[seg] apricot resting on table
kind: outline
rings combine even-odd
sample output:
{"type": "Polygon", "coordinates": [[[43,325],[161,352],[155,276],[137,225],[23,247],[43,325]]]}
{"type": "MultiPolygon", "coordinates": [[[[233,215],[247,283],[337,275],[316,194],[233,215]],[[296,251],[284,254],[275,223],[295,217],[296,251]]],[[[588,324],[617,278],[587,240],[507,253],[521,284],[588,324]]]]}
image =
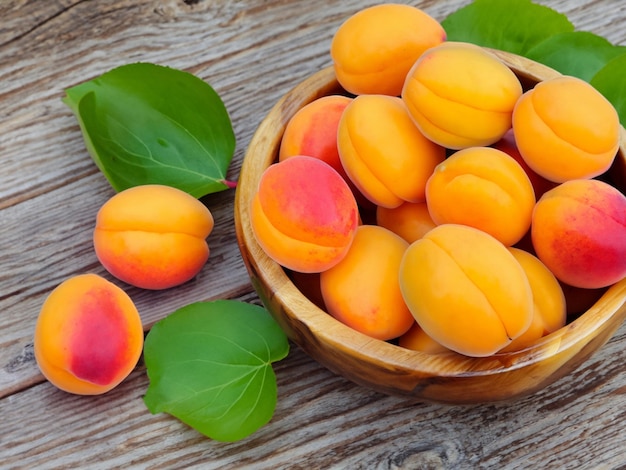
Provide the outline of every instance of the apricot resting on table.
{"type": "Polygon", "coordinates": [[[258,188],[251,202],[250,215],[251,227],[258,243],[268,256],[284,267],[299,272],[321,272],[337,264],[346,254],[352,242],[359,220],[358,208],[355,198],[346,182],[336,170],[321,160],[307,156],[295,156],[269,166],[261,177],[258,188]]]}
{"type": "Polygon", "coordinates": [[[400,98],[382,95],[359,95],[347,106],[339,123],[338,136],[338,146],[341,162],[351,180],[364,196],[375,204],[386,207],[397,207],[405,201],[414,202],[424,201],[426,182],[436,165],[445,159],[445,149],[427,139],[416,127],[408,114],[405,106],[400,98]]]}
{"type": "Polygon", "coordinates": [[[433,339],[449,349],[470,356],[487,356],[499,351],[525,332],[531,324],[533,313],[533,295],[526,273],[514,256],[503,244],[487,233],[469,226],[454,224],[445,224],[434,228],[421,239],[412,243],[404,254],[399,273],[401,290],[406,303],[420,327],[433,339]]]}
{"type": "Polygon", "coordinates": [[[528,346],[538,339],[557,330],[565,325],[567,316],[565,297],[561,286],[556,278],[552,273],[538,258],[523,250],[510,247],[510,251],[523,268],[528,278],[533,295],[533,315],[531,324],[525,332],[500,351],[502,352],[517,351],[528,346]]]}
{"type": "Polygon", "coordinates": [[[320,274],[320,284],[323,297],[328,313],[343,323],[368,336],[382,340],[388,340],[399,337],[407,331],[414,322],[413,318],[403,299],[398,282],[398,273],[400,262],[409,243],[386,228],[370,225],[362,225],[357,230],[352,244],[346,256],[336,265],[320,274]]]}
{"type": "Polygon", "coordinates": [[[354,94],[383,94],[396,96],[400,94],[407,73],[419,56],[427,49],[443,42],[446,38],[446,34],[442,26],[433,18],[420,9],[408,5],[394,4],[382,4],[363,9],[346,20],[337,30],[332,40],[330,51],[337,79],[344,89],[354,94]]]}
{"type": "Polygon", "coordinates": [[[102,394],[114,388],[126,378],[137,364],[143,348],[143,332],[141,319],[131,299],[122,289],[96,274],[84,274],[68,279],[55,288],[45,300],[36,323],[34,341],[34,353],[39,368],[48,381],[60,389],[70,393],[85,395],[102,394]]]}
{"type": "Polygon", "coordinates": [[[410,203],[412,202],[404,202],[400,206],[393,208],[386,208],[379,205],[376,209],[376,221],[377,225],[384,227],[399,235],[410,243],[420,238],[431,229],[436,226],[431,216],[426,202],[410,203]]]}
{"type": "Polygon", "coordinates": [[[447,148],[458,149],[475,146],[485,146],[495,143],[511,128],[513,109],[522,92],[521,84],[513,72],[494,55],[482,48],[473,44],[457,42],[445,42],[424,52],[408,73],[402,92],[402,97],[406,104],[411,116],[423,134],[433,141],[447,148]]]}
{"type": "Polygon", "coordinates": [[[437,167],[428,180],[426,188],[426,200],[431,217],[436,224],[452,223],[469,225],[489,233],[504,244],[509,246],[518,242],[530,228],[531,219],[535,198],[531,182],[522,168],[514,159],[503,152],[489,147],[473,147],[457,151],[437,167]]]}
{"type": "Polygon", "coordinates": [[[531,233],[533,245],[538,257],[555,275],[561,281],[572,286],[591,289],[605,287],[617,282],[626,277],[626,196],[614,187],[598,180],[581,179],[568,181],[545,193],[537,203],[533,213],[531,233]]]}
{"type": "Polygon", "coordinates": [[[513,114],[513,128],[518,149],[529,167],[544,178],[558,183],[573,179],[582,179],[595,177],[608,170],[616,156],[619,144],[619,118],[616,110],[607,99],[588,83],[575,77],[563,76],[541,82],[522,96],[516,105],[513,114]]]}
{"type": "Polygon", "coordinates": [[[148,289],[163,289],[182,284],[196,276],[209,258],[209,249],[206,239],[213,229],[214,223],[211,211],[198,200],[187,193],[172,187],[157,184],[132,187],[117,194],[107,201],[98,212],[93,237],[96,254],[103,266],[115,277],[133,286],[148,289]]]}

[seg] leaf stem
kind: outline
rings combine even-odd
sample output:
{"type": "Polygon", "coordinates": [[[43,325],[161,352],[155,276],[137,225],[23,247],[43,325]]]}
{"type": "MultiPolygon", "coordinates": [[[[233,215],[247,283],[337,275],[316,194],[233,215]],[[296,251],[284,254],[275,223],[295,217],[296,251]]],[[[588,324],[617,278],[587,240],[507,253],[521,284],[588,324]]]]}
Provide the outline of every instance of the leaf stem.
{"type": "Polygon", "coordinates": [[[237,187],[237,181],[232,181],[224,179],[220,181],[229,188],[233,189],[237,187]]]}

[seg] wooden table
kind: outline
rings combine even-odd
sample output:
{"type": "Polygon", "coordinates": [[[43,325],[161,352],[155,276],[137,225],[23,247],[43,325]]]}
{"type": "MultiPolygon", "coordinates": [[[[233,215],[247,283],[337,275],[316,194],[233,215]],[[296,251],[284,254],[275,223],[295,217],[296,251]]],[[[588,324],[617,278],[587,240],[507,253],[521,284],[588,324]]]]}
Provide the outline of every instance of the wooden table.
{"type": "MultiPolygon", "coordinates": [[[[32,340],[35,321],[44,298],[58,283],[75,274],[93,272],[110,278],[95,258],[91,237],[97,210],[114,192],[87,154],[76,119],[61,101],[64,89],[123,64],[142,60],[188,70],[209,82],[221,95],[232,117],[237,138],[236,154],[228,176],[236,180],[247,144],[258,124],[280,96],[310,74],[330,64],[329,43],[338,25],[358,9],[377,2],[370,0],[289,1],[285,0],[3,0],[0,8],[0,287],[0,468],[16,468],[286,468],[623,468],[626,463],[626,325],[622,327],[608,344],[577,371],[536,395],[511,403],[452,407],[381,395],[332,374],[293,345],[289,357],[276,365],[280,399],[272,422],[245,440],[227,444],[210,440],[166,414],[151,415],[141,400],[149,381],[141,363],[124,383],[108,394],[91,398],[63,393],[42,379],[34,360],[32,340]]],[[[146,329],[175,309],[197,300],[231,298],[257,302],[237,249],[233,219],[233,190],[203,198],[217,219],[209,240],[213,254],[198,278],[178,288],[160,292],[126,289],[139,307],[146,329]]],[[[616,43],[626,44],[626,3],[622,0],[545,0],[540,2],[565,13],[579,29],[595,32],[616,43]]],[[[469,0],[411,1],[441,21],[469,0]]]]}

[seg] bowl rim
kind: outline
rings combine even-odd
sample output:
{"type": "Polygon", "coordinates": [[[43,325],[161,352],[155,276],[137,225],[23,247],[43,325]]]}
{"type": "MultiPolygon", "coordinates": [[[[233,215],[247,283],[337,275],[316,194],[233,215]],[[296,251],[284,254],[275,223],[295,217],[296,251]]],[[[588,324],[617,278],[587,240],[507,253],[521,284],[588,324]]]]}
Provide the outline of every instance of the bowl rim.
{"type": "MultiPolygon", "coordinates": [[[[320,97],[331,94],[351,95],[343,90],[337,81],[333,67],[329,66],[311,75],[280,98],[256,130],[244,157],[235,196],[235,223],[239,247],[254,286],[264,302],[279,302],[284,311],[324,342],[355,357],[385,368],[408,369],[430,375],[453,377],[502,373],[534,364],[571,348],[582,348],[607,321],[621,315],[615,331],[626,317],[626,278],[611,286],[592,307],[558,330],[541,338],[524,349],[481,357],[464,356],[453,352],[435,355],[403,348],[392,343],[372,338],[355,330],[340,322],[316,305],[298,289],[281,266],[266,255],[256,241],[251,228],[248,209],[250,200],[241,188],[257,188],[260,175],[252,165],[267,167],[276,160],[278,147],[288,120],[298,109],[320,97]],[[263,288],[262,284],[274,287],[273,291],[261,294],[263,288]]],[[[562,75],[554,69],[517,55],[484,47],[513,70],[521,81],[535,82],[562,75]]],[[[620,125],[620,144],[617,161],[626,168],[626,130],[620,125]]],[[[306,350],[293,332],[287,331],[288,337],[306,350]]],[[[275,317],[282,327],[286,325],[275,317]]]]}

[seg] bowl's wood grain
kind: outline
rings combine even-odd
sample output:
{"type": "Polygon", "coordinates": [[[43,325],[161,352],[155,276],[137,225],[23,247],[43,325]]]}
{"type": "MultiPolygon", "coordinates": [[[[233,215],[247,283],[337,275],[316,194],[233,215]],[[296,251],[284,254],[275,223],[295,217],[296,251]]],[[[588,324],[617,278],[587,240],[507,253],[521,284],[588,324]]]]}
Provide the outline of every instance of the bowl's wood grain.
{"type": "MultiPolygon", "coordinates": [[[[263,171],[276,160],[281,138],[288,121],[299,108],[322,96],[335,93],[346,94],[337,82],[331,67],[315,74],[288,93],[278,102],[258,128],[247,150],[236,191],[235,210],[235,224],[239,247],[253,285],[262,301],[291,339],[313,358],[331,370],[353,381],[384,393],[410,395],[423,400],[450,403],[473,403],[506,400],[532,393],[570,373],[606,343],[626,318],[626,279],[611,287],[592,308],[560,330],[542,339],[526,350],[483,358],[470,358],[458,354],[430,355],[401,348],[392,344],[367,337],[340,323],[315,305],[298,290],[281,267],[267,256],[256,242],[249,222],[249,206],[263,171]]],[[[498,51],[492,51],[516,73],[526,88],[539,81],[560,75],[556,71],[521,57],[498,51]]],[[[623,189],[626,178],[626,132],[622,129],[622,142],[616,162],[611,170],[611,179],[623,189]]]]}

